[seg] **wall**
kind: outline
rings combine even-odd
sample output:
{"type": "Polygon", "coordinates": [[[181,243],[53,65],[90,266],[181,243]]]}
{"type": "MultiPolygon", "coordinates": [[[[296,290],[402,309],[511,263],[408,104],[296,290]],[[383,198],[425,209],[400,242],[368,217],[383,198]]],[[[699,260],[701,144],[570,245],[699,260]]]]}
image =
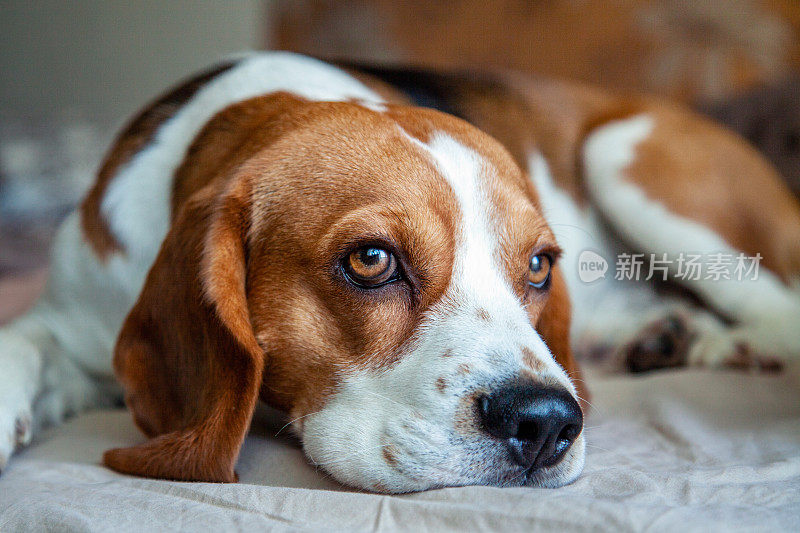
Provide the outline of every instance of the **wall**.
{"type": "Polygon", "coordinates": [[[121,121],[167,85],[227,53],[257,46],[264,42],[263,34],[268,3],[261,0],[69,0],[3,0],[0,4],[0,73],[0,120],[19,119],[38,121],[60,116],[75,117],[104,123],[121,121]]]}

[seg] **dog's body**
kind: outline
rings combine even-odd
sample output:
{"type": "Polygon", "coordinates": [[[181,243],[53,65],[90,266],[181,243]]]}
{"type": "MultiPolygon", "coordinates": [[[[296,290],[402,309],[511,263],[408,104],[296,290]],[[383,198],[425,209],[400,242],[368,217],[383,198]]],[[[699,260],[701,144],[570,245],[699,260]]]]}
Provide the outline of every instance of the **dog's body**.
{"type": "Polygon", "coordinates": [[[0,462],[30,439],[33,428],[120,397],[115,370],[137,423],[151,440],[138,447],[108,451],[104,462],[122,472],[175,479],[233,481],[235,460],[258,397],[288,413],[309,457],[343,482],[373,490],[395,492],[472,483],[561,485],[575,479],[583,465],[582,417],[576,403],[582,386],[571,349],[609,352],[635,369],[681,364],[768,367],[800,354],[800,298],[786,285],[800,274],[800,207],[772,170],[741,140],[682,110],[644,99],[624,101],[574,85],[506,76],[479,79],[336,67],[291,54],[263,53],[230,62],[180,87],[145,110],[117,140],[83,206],[65,221],[55,242],[49,284],[33,311],[0,331],[0,462]],[[658,296],[651,283],[580,282],[577,254],[588,248],[611,260],[621,242],[641,253],[665,254],[674,261],[681,252],[762,255],[758,280],[688,279],[683,284],[727,321],[679,296],[658,296]],[[549,407],[545,416],[532,421],[506,412],[521,401],[549,407]],[[406,105],[428,100],[481,128],[437,112],[406,105]],[[358,276],[376,266],[373,259],[387,262],[387,279],[358,276]],[[532,423],[534,437],[520,432],[532,423]]]}

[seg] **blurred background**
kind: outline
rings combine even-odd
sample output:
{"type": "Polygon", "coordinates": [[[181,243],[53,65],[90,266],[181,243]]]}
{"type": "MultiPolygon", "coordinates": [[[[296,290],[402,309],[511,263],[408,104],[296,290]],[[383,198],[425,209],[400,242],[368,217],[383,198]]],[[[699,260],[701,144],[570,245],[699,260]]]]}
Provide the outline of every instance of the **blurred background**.
{"type": "Polygon", "coordinates": [[[115,132],[133,112],[177,80],[233,52],[254,48],[287,49],[323,57],[417,64],[442,68],[509,68],[592,83],[614,90],[648,92],[681,101],[729,125],[756,145],[775,163],[793,189],[800,195],[800,1],[791,0],[227,0],[0,0],[0,287],[0,322],[29,302],[31,287],[40,285],[49,241],[59,220],[80,200],[115,132]]]}

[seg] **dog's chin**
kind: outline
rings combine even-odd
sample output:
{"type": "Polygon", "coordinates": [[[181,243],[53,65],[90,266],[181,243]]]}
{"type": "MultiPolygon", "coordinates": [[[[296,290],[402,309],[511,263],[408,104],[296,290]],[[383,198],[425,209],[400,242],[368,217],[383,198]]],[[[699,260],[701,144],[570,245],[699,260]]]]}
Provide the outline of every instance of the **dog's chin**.
{"type": "Polygon", "coordinates": [[[502,453],[493,453],[495,460],[477,459],[466,454],[455,454],[461,457],[449,457],[443,462],[441,456],[430,462],[431,456],[427,453],[420,456],[400,454],[392,458],[395,463],[392,467],[386,465],[386,457],[381,450],[378,461],[353,461],[353,452],[322,450],[313,444],[303,446],[312,463],[325,471],[339,482],[356,489],[389,494],[411,493],[450,487],[473,486],[558,488],[574,482],[581,475],[585,459],[585,441],[582,433],[560,462],[552,466],[533,471],[510,465],[502,453]],[[326,461],[320,459],[324,457],[339,457],[326,461]],[[453,468],[458,464],[462,468],[453,468]]]}

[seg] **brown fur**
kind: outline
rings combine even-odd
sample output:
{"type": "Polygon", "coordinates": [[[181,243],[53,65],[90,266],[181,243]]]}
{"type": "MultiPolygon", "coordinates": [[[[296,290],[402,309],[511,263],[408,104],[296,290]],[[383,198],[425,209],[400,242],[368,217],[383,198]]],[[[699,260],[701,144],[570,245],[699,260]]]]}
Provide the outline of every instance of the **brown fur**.
{"type": "Polygon", "coordinates": [[[531,349],[526,346],[522,346],[521,350],[523,358],[523,363],[529,368],[535,371],[542,371],[544,368],[544,364],[536,355],[531,349]]]}
{"type": "Polygon", "coordinates": [[[104,462],[112,468],[125,473],[180,480],[235,481],[234,465],[257,400],[264,360],[249,323],[245,290],[246,267],[244,249],[248,223],[249,200],[241,189],[225,194],[218,189],[207,188],[200,191],[184,208],[165,241],[162,250],[150,272],[139,300],[124,324],[115,352],[115,370],[126,391],[126,400],[139,426],[151,440],[136,447],[110,450],[104,456],[104,462]],[[208,262],[202,270],[198,251],[204,249],[208,262]]]}
{"type": "Polygon", "coordinates": [[[800,272],[800,204],[777,173],[760,154],[738,137],[699,117],[682,110],[664,105],[647,111],[655,118],[656,127],[652,134],[637,147],[637,157],[626,173],[628,180],[640,186],[648,197],[659,201],[673,213],[711,228],[733,247],[750,255],[761,254],[765,266],[787,281],[800,272]]]}

